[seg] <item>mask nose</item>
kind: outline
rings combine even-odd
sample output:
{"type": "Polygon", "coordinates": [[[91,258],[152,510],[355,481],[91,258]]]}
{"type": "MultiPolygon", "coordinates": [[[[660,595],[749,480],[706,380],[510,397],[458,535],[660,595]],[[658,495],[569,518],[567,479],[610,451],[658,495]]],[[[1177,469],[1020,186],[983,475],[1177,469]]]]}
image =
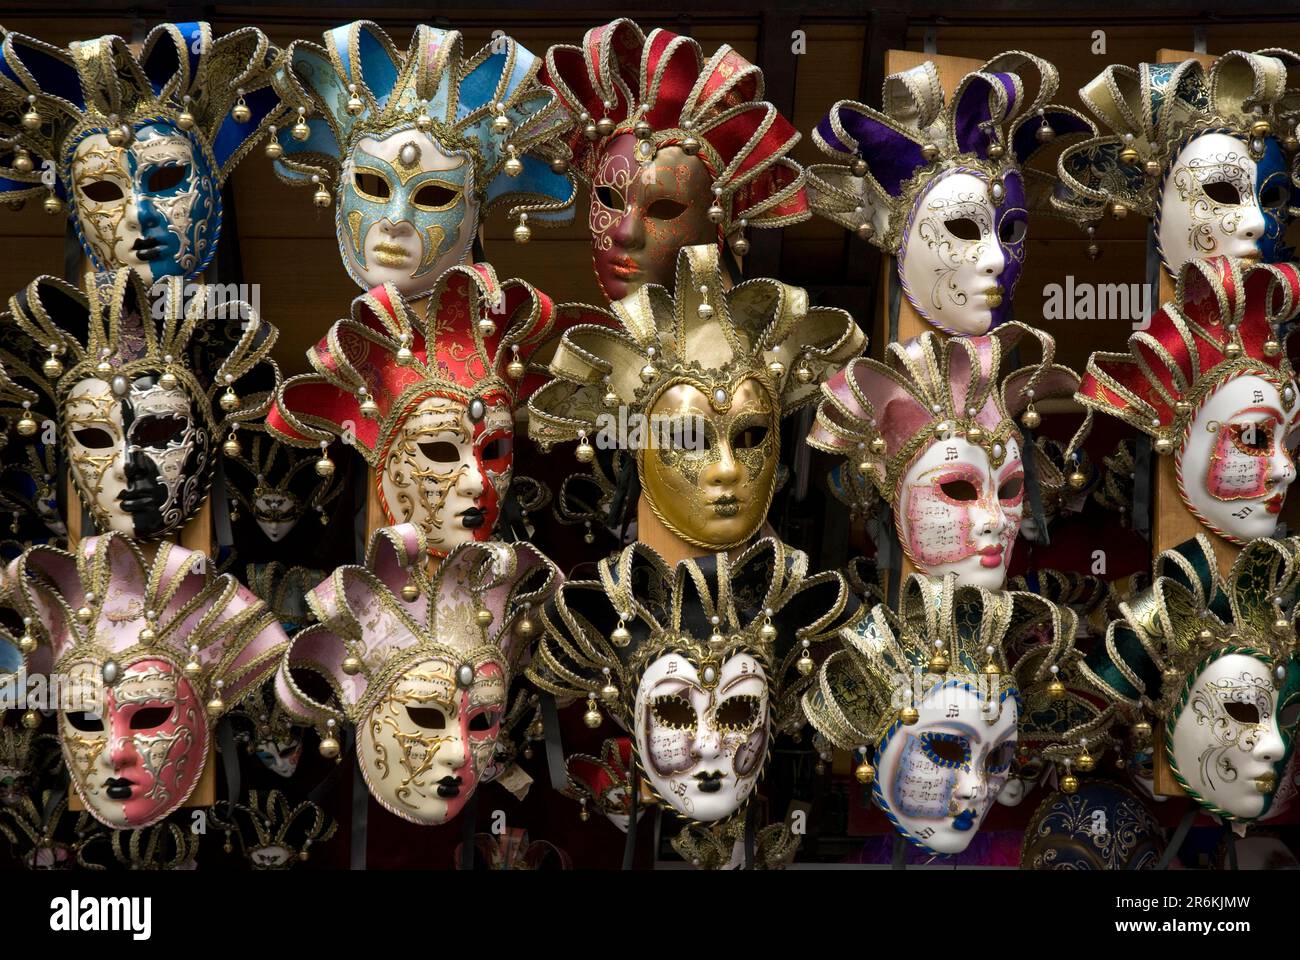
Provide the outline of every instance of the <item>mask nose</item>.
{"type": "Polygon", "coordinates": [[[974,509],[974,531],[978,536],[993,537],[999,537],[1007,530],[1007,519],[1000,506],[996,504],[974,509]]]}
{"type": "Polygon", "coordinates": [[[706,724],[699,731],[692,744],[692,753],[702,761],[709,761],[716,760],[722,755],[721,744],[721,737],[718,731],[706,724]]]}
{"type": "Polygon", "coordinates": [[[610,236],[615,246],[619,247],[625,250],[640,250],[644,248],[646,239],[644,220],[637,206],[629,203],[624,208],[617,216],[617,220],[610,232],[610,236]]]}
{"type": "Polygon", "coordinates": [[[705,483],[709,485],[728,487],[736,484],[740,477],[740,466],[728,442],[718,440],[719,459],[706,470],[703,476],[705,483]]]}
{"type": "Polygon", "coordinates": [[[1242,207],[1242,218],[1238,226],[1238,234],[1246,239],[1257,242],[1262,239],[1266,231],[1266,221],[1262,210],[1256,198],[1250,197],[1242,207]]]}
{"type": "Polygon", "coordinates": [[[984,792],[986,785],[981,777],[972,771],[959,773],[956,786],[953,795],[955,799],[962,801],[967,805],[973,804],[980,799],[984,792]]]}
{"type": "Polygon", "coordinates": [[[1251,752],[1252,757],[1263,762],[1276,763],[1285,755],[1286,747],[1278,731],[1276,723],[1270,721],[1265,727],[1251,752]]]}
{"type": "Polygon", "coordinates": [[[1000,277],[1006,267],[1006,259],[1000,246],[994,238],[990,237],[987,242],[983,243],[977,262],[977,270],[982,277],[995,281],[1000,277]]]}
{"type": "Polygon", "coordinates": [[[1296,473],[1296,467],[1292,456],[1288,449],[1280,442],[1270,460],[1270,479],[1274,487],[1286,488],[1294,481],[1296,473]]]}
{"type": "Polygon", "coordinates": [[[485,489],[485,479],[477,461],[472,457],[459,474],[456,486],[457,492],[462,496],[469,498],[476,498],[481,497],[485,489]]]}

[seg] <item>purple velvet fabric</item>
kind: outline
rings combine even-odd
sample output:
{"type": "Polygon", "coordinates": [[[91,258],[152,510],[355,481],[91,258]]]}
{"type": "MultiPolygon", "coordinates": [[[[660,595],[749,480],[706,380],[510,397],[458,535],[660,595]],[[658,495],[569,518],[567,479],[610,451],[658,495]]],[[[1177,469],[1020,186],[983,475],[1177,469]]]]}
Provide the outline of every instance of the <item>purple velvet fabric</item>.
{"type": "MultiPolygon", "coordinates": [[[[902,186],[924,162],[921,153],[921,146],[908,137],[895,131],[879,121],[859,113],[845,110],[840,113],[840,122],[847,133],[859,143],[858,153],[867,164],[873,176],[891,196],[899,196],[902,186]]],[[[818,129],[828,144],[840,143],[830,128],[829,119],[824,119],[818,129]]]]}
{"type": "Polygon", "coordinates": [[[1015,231],[1012,226],[1017,219],[1023,223],[1027,220],[1025,191],[1022,175],[1015,171],[1007,173],[1003,180],[1006,192],[1002,202],[995,206],[998,241],[1006,260],[1005,266],[999,281],[1005,291],[1001,305],[991,311],[992,317],[991,330],[1009,318],[1014,292],[1024,264],[1026,234],[1023,230],[1015,231]],[[1020,239],[1014,242],[1006,242],[1005,237],[1014,236],[1015,232],[1020,232],[1020,239]]]}

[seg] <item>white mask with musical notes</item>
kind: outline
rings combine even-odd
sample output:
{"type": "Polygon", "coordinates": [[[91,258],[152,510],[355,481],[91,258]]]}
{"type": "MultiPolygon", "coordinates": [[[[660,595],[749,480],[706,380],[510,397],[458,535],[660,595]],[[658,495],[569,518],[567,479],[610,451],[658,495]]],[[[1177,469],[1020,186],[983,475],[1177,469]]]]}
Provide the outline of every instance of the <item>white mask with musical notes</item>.
{"type": "Polygon", "coordinates": [[[1018,713],[1015,689],[1004,683],[993,687],[980,676],[950,675],[945,681],[932,687],[916,705],[920,718],[914,725],[895,723],[876,746],[877,777],[873,791],[875,800],[905,837],[930,852],[949,855],[965,850],[1006,782],[1015,751],[1018,713]]]}
{"type": "Polygon", "coordinates": [[[1024,472],[1017,440],[1009,438],[1003,463],[994,468],[985,449],[955,435],[949,439],[937,439],[917,457],[903,477],[898,492],[895,520],[899,539],[909,559],[921,572],[934,576],[957,573],[959,586],[976,586],[994,590],[1002,589],[1008,564],[1024,512],[1024,472]]]}
{"type": "Polygon", "coordinates": [[[1296,390],[1292,384],[1289,412],[1276,385],[1256,375],[1242,375],[1227,381],[1211,392],[1196,412],[1176,456],[1179,489],[1188,506],[1210,529],[1241,542],[1273,535],[1289,488],[1296,475],[1296,468],[1287,444],[1287,435],[1295,425],[1300,406],[1295,402],[1296,390]]]}
{"type": "Polygon", "coordinates": [[[768,684],[764,668],[750,654],[738,653],[721,662],[709,661],[697,664],[678,653],[667,654],[652,662],[641,677],[635,700],[635,732],[637,756],[645,775],[657,794],[682,817],[699,822],[715,822],[736,813],[754,790],[766,760],[769,733],[768,684]]]}

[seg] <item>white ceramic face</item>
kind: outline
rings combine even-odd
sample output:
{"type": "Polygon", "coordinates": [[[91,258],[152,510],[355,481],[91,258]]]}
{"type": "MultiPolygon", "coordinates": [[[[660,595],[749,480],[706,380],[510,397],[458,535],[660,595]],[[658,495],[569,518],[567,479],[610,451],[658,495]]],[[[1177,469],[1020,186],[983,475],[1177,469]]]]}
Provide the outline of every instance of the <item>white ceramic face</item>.
{"type": "Polygon", "coordinates": [[[1257,163],[1251,158],[1247,144],[1227,134],[1210,133],[1196,138],[1183,147],[1170,166],[1161,198],[1158,233],[1162,256],[1170,272],[1175,275],[1185,261],[1215,256],[1258,257],[1260,243],[1266,233],[1266,218],[1257,195],[1257,163]]]}
{"type": "Polygon", "coordinates": [[[1195,415],[1176,457],[1181,491],[1189,506],[1212,528],[1241,541],[1273,535],[1289,487],[1296,475],[1296,468],[1286,442],[1290,424],[1296,412],[1295,387],[1289,412],[1276,386],[1256,375],[1235,377],[1213,391],[1195,415]]]}
{"type": "Polygon", "coordinates": [[[421,402],[400,427],[385,456],[382,483],[386,507],[393,523],[411,522],[423,529],[431,550],[444,555],[463,542],[490,539],[511,480],[513,419],[509,408],[503,404],[473,401],[469,404],[443,397],[431,397],[421,402]],[[482,416],[476,421],[471,412],[481,408],[482,416]]]}
{"type": "Polygon", "coordinates": [[[479,209],[470,157],[464,153],[448,154],[426,134],[410,128],[381,138],[363,137],[348,156],[341,179],[340,200],[336,224],[347,267],[355,280],[366,289],[390,281],[406,296],[415,296],[428,291],[441,273],[465,260],[477,229],[479,209]]]}
{"type": "Polygon", "coordinates": [[[1279,715],[1279,689],[1274,683],[1273,671],[1266,663],[1243,653],[1230,653],[1208,662],[1191,680],[1185,703],[1174,722],[1172,737],[1173,761],[1193,794],[1200,800],[1239,818],[1249,819],[1260,816],[1275,790],[1281,760],[1285,759],[1288,745],[1282,730],[1291,736],[1297,718],[1294,704],[1279,715]]]}
{"type": "Polygon", "coordinates": [[[877,781],[873,792],[878,802],[906,834],[938,854],[960,853],[968,846],[1007,779],[1015,749],[1018,711],[1011,689],[998,690],[999,703],[966,686],[966,681],[949,680],[930,689],[917,707],[920,720],[911,726],[896,725],[876,748],[877,781]]]}
{"type": "Polygon", "coordinates": [[[284,867],[290,860],[293,855],[286,847],[276,844],[251,849],[249,857],[254,869],[278,869],[284,867]]]}
{"type": "Polygon", "coordinates": [[[902,276],[909,299],[928,321],[947,331],[963,335],[984,335],[994,323],[1004,299],[1010,300],[1010,284],[1003,281],[1009,258],[1023,254],[1024,210],[1007,217],[1010,212],[998,209],[990,198],[988,184],[970,173],[955,173],[939,180],[916,201],[899,258],[902,276]],[[1002,231],[1007,246],[998,242],[1002,231]]]}
{"type": "Polygon", "coordinates": [[[266,767],[279,776],[287,778],[293,775],[301,758],[303,745],[300,737],[295,734],[286,740],[270,739],[259,740],[255,746],[256,756],[266,767]]]}
{"type": "Polygon", "coordinates": [[[753,791],[762,772],[766,756],[768,736],[768,682],[762,666],[749,654],[735,654],[723,663],[697,667],[680,654],[672,653],[653,661],[642,676],[635,698],[635,737],[644,772],[656,792],[682,816],[700,822],[715,822],[736,812],[753,791]]]}
{"type": "Polygon", "coordinates": [[[922,572],[935,576],[958,573],[959,584],[1000,590],[1024,511],[1024,472],[1017,440],[1010,438],[1002,464],[994,469],[984,449],[956,436],[946,440],[938,439],[921,453],[905,474],[898,491],[896,521],[900,541],[910,559],[922,572]]]}
{"type": "Polygon", "coordinates": [[[418,662],[397,677],[360,726],[358,733],[358,747],[364,777],[373,796],[390,811],[407,820],[422,824],[441,824],[456,816],[464,807],[493,758],[506,701],[505,675],[499,664],[489,662],[476,666],[468,688],[457,683],[459,665],[432,658],[418,662]]]}
{"type": "Polygon", "coordinates": [[[260,486],[254,491],[253,508],[255,520],[265,536],[272,542],[278,542],[290,533],[302,515],[303,507],[296,495],[289,491],[260,486]]]}

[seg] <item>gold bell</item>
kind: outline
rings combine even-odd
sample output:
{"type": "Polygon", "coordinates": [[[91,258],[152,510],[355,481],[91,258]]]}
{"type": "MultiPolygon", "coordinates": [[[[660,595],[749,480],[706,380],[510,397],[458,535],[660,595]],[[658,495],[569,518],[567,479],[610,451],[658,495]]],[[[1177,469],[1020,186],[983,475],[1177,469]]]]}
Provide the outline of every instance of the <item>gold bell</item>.
{"type": "Polygon", "coordinates": [[[1145,740],[1151,737],[1152,731],[1152,725],[1147,721],[1143,720],[1133,724],[1132,731],[1134,736],[1141,740],[1145,740]]]}
{"type": "Polygon", "coordinates": [[[622,620],[619,624],[612,632],[610,639],[615,646],[622,647],[626,646],[631,640],[631,635],[622,620]]]}
{"type": "Polygon", "coordinates": [[[562,157],[558,157],[550,161],[550,167],[552,171],[558,174],[563,174],[567,173],[569,166],[568,160],[562,157]]]}
{"type": "Polygon", "coordinates": [[[778,380],[784,376],[785,370],[785,366],[780,360],[772,360],[768,365],[768,369],[773,378],[778,380]]]}
{"type": "Polygon", "coordinates": [[[107,137],[108,142],[113,146],[119,147],[125,144],[127,137],[125,130],[119,125],[115,124],[108,130],[107,137]]]}
{"type": "Polygon", "coordinates": [[[371,396],[367,395],[360,404],[359,408],[362,415],[371,419],[377,419],[380,411],[378,403],[371,396]]]}
{"type": "Polygon", "coordinates": [[[1112,218],[1118,221],[1126,218],[1128,214],[1128,208],[1126,204],[1119,202],[1114,202],[1111,206],[1111,214],[1112,218]]]}
{"type": "Polygon", "coordinates": [[[1254,122],[1251,127],[1253,137],[1261,139],[1268,137],[1271,133],[1271,124],[1266,120],[1261,119],[1254,122]]]}
{"type": "Polygon", "coordinates": [[[24,655],[29,655],[35,651],[37,647],[37,642],[29,633],[25,633],[20,637],[19,644],[19,649],[24,655]]]}
{"type": "Polygon", "coordinates": [[[315,463],[315,471],[317,475],[323,478],[329,478],[334,474],[335,466],[333,462],[328,456],[323,454],[315,463]]]}
{"type": "Polygon", "coordinates": [[[1234,342],[1230,342],[1225,346],[1224,353],[1228,359],[1234,360],[1240,357],[1242,353],[1242,349],[1240,345],[1234,342]]]}
{"type": "Polygon", "coordinates": [[[43,208],[44,212],[50,215],[56,215],[61,214],[64,210],[64,205],[62,200],[52,192],[48,194],[43,202],[43,208]]]}
{"type": "Polygon", "coordinates": [[[919,711],[913,706],[909,706],[901,709],[899,713],[899,720],[904,725],[915,725],[919,720],[919,711]]]}
{"type": "Polygon", "coordinates": [[[51,354],[44,362],[42,366],[43,371],[46,377],[50,379],[56,379],[62,375],[64,369],[63,365],[55,355],[51,354]]]}
{"type": "Polygon", "coordinates": [[[865,176],[869,169],[866,161],[861,158],[855,158],[851,165],[851,171],[854,176],[860,178],[865,176]]]}
{"type": "Polygon", "coordinates": [[[95,369],[97,374],[101,376],[106,377],[112,374],[113,370],[112,364],[106,359],[103,359],[97,364],[95,369]]]}
{"type": "Polygon", "coordinates": [[[350,676],[358,674],[362,668],[362,664],[359,658],[352,656],[348,656],[342,663],[341,667],[344,673],[350,676]]]}
{"type": "Polygon", "coordinates": [[[198,676],[201,673],[202,669],[201,665],[195,660],[189,660],[184,666],[184,672],[187,677],[194,678],[198,676]]]}
{"type": "Polygon", "coordinates": [[[612,133],[615,128],[615,122],[606,116],[601,118],[596,124],[596,129],[599,136],[603,137],[607,137],[612,133]]]}
{"type": "Polygon", "coordinates": [[[322,209],[327,208],[332,204],[332,196],[323,183],[318,182],[312,198],[314,206],[322,209]]]}
{"type": "Polygon", "coordinates": [[[815,667],[815,664],[806,647],[795,665],[801,676],[810,676],[815,667]]]}
{"type": "Polygon", "coordinates": [[[603,400],[604,406],[609,407],[614,407],[618,406],[621,400],[620,396],[610,387],[604,395],[603,400]]]}
{"type": "Polygon", "coordinates": [[[864,222],[859,224],[855,231],[857,236],[864,241],[868,241],[874,236],[875,232],[874,226],[868,222],[864,222]]]}
{"type": "Polygon", "coordinates": [[[492,125],[492,129],[494,133],[500,136],[506,135],[511,130],[511,121],[503,112],[494,118],[492,125]]]}
{"type": "Polygon", "coordinates": [[[946,673],[950,665],[949,657],[942,650],[938,650],[930,659],[927,666],[929,672],[935,674],[942,674],[946,673]]]}
{"type": "Polygon", "coordinates": [[[601,699],[608,703],[615,702],[619,695],[619,689],[611,682],[607,681],[601,689],[600,693],[601,699]]]}
{"type": "Polygon", "coordinates": [[[707,214],[709,221],[715,224],[721,224],[725,217],[725,212],[722,206],[716,200],[708,209],[707,214]]]}
{"type": "Polygon", "coordinates": [[[147,625],[139,632],[138,637],[139,641],[144,644],[151,644],[156,638],[156,631],[151,627],[147,625]]]}
{"type": "Polygon", "coordinates": [[[318,748],[321,756],[326,759],[332,759],[338,757],[340,750],[340,746],[338,741],[332,736],[328,736],[321,740],[318,748]]]}
{"type": "Polygon", "coordinates": [[[596,729],[602,724],[602,717],[598,707],[596,699],[593,696],[588,698],[587,707],[583,717],[584,724],[590,729],[596,729]]]}
{"type": "Polygon", "coordinates": [[[1073,472],[1071,472],[1068,478],[1069,485],[1076,490],[1080,490],[1086,485],[1087,479],[1086,475],[1076,468],[1073,472]]]}
{"type": "Polygon", "coordinates": [[[526,366],[519,358],[516,352],[507,366],[507,372],[510,377],[514,379],[520,379],[526,372],[526,366]]]}
{"type": "Polygon", "coordinates": [[[356,84],[348,84],[350,95],[346,105],[346,111],[351,116],[358,116],[364,111],[365,107],[363,101],[357,96],[356,84]]]}
{"type": "Polygon", "coordinates": [[[1168,437],[1158,437],[1153,444],[1153,448],[1157,454],[1166,455],[1172,454],[1174,449],[1174,444],[1168,437]]]}
{"type": "Polygon", "coordinates": [[[33,103],[23,115],[22,120],[22,124],[23,128],[29,131],[36,131],[41,127],[42,119],[40,114],[36,110],[33,103]]]}
{"type": "Polygon", "coordinates": [[[283,156],[283,147],[276,137],[275,127],[271,127],[269,134],[270,138],[267,142],[264,148],[264,153],[267,158],[271,160],[277,160],[283,156]]]}
{"type": "Polygon", "coordinates": [[[1263,343],[1263,350],[1266,356],[1271,357],[1275,357],[1279,355],[1281,351],[1281,344],[1276,340],[1270,338],[1263,343]]]}
{"type": "Polygon", "coordinates": [[[195,121],[191,112],[187,108],[178,115],[177,123],[181,130],[190,131],[195,125],[195,121]]]}
{"type": "Polygon", "coordinates": [[[30,154],[25,148],[18,148],[15,154],[14,161],[14,167],[18,172],[27,173],[33,169],[34,165],[30,154]]]}
{"type": "Polygon", "coordinates": [[[1021,422],[1024,427],[1028,429],[1036,429],[1041,423],[1041,415],[1031,406],[1021,415],[1021,422]]]}
{"type": "Polygon", "coordinates": [[[795,370],[795,377],[798,382],[802,384],[806,384],[811,383],[814,378],[814,372],[807,366],[801,363],[795,370]]]}
{"type": "Polygon", "coordinates": [[[159,385],[166,390],[173,390],[178,387],[179,381],[176,375],[172,370],[169,369],[164,371],[159,380],[159,385]]]}
{"type": "Polygon", "coordinates": [[[584,435],[575,451],[575,457],[581,463],[591,463],[595,458],[594,449],[588,440],[584,435]]]}
{"type": "Polygon", "coordinates": [[[681,149],[689,156],[693,156],[697,155],[701,147],[700,141],[693,135],[688,135],[680,144],[681,149]]]}
{"type": "Polygon", "coordinates": [[[513,232],[513,237],[516,243],[524,244],[529,242],[531,238],[531,230],[526,221],[526,214],[521,214],[520,220],[513,232]]]}
{"type": "Polygon", "coordinates": [[[89,624],[93,617],[93,612],[89,606],[84,606],[84,605],[77,610],[76,615],[77,620],[84,625],[85,624],[89,624]]]}
{"type": "Polygon", "coordinates": [[[408,365],[414,361],[414,354],[409,347],[404,344],[397,350],[395,357],[396,361],[399,365],[405,366],[408,365]]]}
{"type": "Polygon", "coordinates": [[[1119,156],[1122,163],[1128,166],[1134,166],[1140,161],[1140,155],[1136,149],[1130,146],[1125,148],[1120,152],[1119,156]]]}
{"type": "Polygon", "coordinates": [[[1289,620],[1285,616],[1279,615],[1273,624],[1272,628],[1274,633],[1279,636],[1288,636],[1292,631],[1292,626],[1289,620]]]}
{"type": "Polygon", "coordinates": [[[1192,412],[1192,407],[1191,403],[1185,400],[1180,400],[1175,403],[1175,415],[1181,418],[1189,416],[1192,412]]]}
{"type": "Polygon", "coordinates": [[[420,591],[414,582],[408,581],[401,589],[402,598],[407,602],[413,602],[418,599],[420,595],[420,591]]]}
{"type": "Polygon", "coordinates": [[[750,249],[750,243],[742,234],[731,242],[732,249],[736,255],[742,257],[747,255],[750,249]]]}
{"type": "Polygon", "coordinates": [[[236,434],[232,432],[228,438],[223,444],[223,451],[225,455],[232,458],[236,458],[242,456],[242,448],[239,440],[236,434]]]}
{"type": "Polygon", "coordinates": [[[479,331],[484,338],[490,338],[497,332],[497,324],[490,318],[484,317],[478,321],[478,327],[479,331]]]}
{"type": "Polygon", "coordinates": [[[649,140],[653,133],[653,129],[650,123],[644,119],[640,119],[635,124],[633,130],[636,137],[641,140],[649,140]]]}
{"type": "Polygon", "coordinates": [[[238,410],[241,404],[239,396],[234,392],[233,387],[228,386],[226,390],[221,397],[219,403],[222,410],[228,413],[238,410]]]}
{"type": "Polygon", "coordinates": [[[593,141],[599,138],[599,132],[595,123],[587,123],[584,128],[584,135],[588,140],[593,141]]]}
{"type": "Polygon", "coordinates": [[[17,423],[17,430],[20,435],[24,437],[31,437],[38,431],[38,424],[26,410],[17,423]]]}
{"type": "Polygon", "coordinates": [[[973,444],[977,444],[981,442],[984,436],[984,430],[977,424],[973,422],[966,432],[966,440],[973,444]]]}
{"type": "Polygon", "coordinates": [[[1294,153],[1300,150],[1300,138],[1293,134],[1286,137],[1283,141],[1283,146],[1286,151],[1290,153],[1294,153]]]}
{"type": "Polygon", "coordinates": [[[492,612],[485,608],[481,608],[476,611],[476,621],[480,626],[487,627],[492,623],[494,616],[492,612]]]}
{"type": "Polygon", "coordinates": [[[934,143],[927,143],[921,147],[921,154],[924,160],[928,163],[932,162],[939,156],[939,148],[934,143]]]}
{"type": "Polygon", "coordinates": [[[1071,795],[1077,792],[1079,784],[1078,779],[1072,773],[1068,773],[1061,778],[1059,785],[1061,792],[1068,795],[1071,795]]]}
{"type": "Polygon", "coordinates": [[[1001,675],[1001,671],[998,665],[994,659],[990,658],[985,664],[982,671],[984,675],[992,677],[1001,675]]]}
{"type": "Polygon", "coordinates": [[[658,376],[658,369],[652,364],[648,363],[642,367],[640,374],[640,378],[644,383],[648,384],[654,381],[658,376]]]}
{"type": "Polygon", "coordinates": [[[855,767],[855,777],[860,784],[866,785],[870,785],[875,781],[876,771],[873,765],[864,759],[855,767]]]}
{"type": "Polygon", "coordinates": [[[514,628],[516,634],[524,639],[528,639],[534,636],[537,631],[537,622],[528,616],[524,616],[517,621],[514,628]]]}
{"type": "Polygon", "coordinates": [[[1076,758],[1075,765],[1079,771],[1087,773],[1091,771],[1095,768],[1096,762],[1095,758],[1084,748],[1083,752],[1076,758]]]}
{"type": "Polygon", "coordinates": [[[1157,177],[1161,174],[1162,170],[1161,166],[1158,161],[1152,160],[1147,160],[1144,166],[1145,173],[1149,176],[1153,178],[1157,177]]]}
{"type": "Polygon", "coordinates": [[[418,130],[427,133],[432,127],[432,119],[428,114],[426,110],[417,115],[415,122],[418,130]]]}
{"type": "Polygon", "coordinates": [[[218,694],[212,698],[207,704],[208,713],[213,715],[222,713],[225,708],[224,702],[218,694]]]}
{"type": "Polygon", "coordinates": [[[291,135],[293,139],[299,142],[303,142],[309,139],[310,135],[310,128],[305,119],[303,113],[300,112],[298,119],[291,128],[291,135]]]}
{"type": "Polygon", "coordinates": [[[512,154],[507,160],[504,165],[504,170],[507,175],[512,178],[517,177],[523,172],[524,166],[522,162],[512,154]]]}
{"type": "Polygon", "coordinates": [[[1095,260],[1099,258],[1101,253],[1100,247],[1095,243],[1089,243],[1085,249],[1085,254],[1089,260],[1095,260]]]}
{"type": "Polygon", "coordinates": [[[1058,678],[1054,678],[1048,685],[1048,694],[1051,699],[1056,700],[1063,699],[1066,695],[1066,688],[1063,682],[1058,678]]]}
{"type": "Polygon", "coordinates": [[[1037,129],[1035,136],[1037,140],[1041,143],[1051,142],[1055,136],[1055,131],[1050,125],[1045,122],[1037,129]]]}
{"type": "Polygon", "coordinates": [[[241,124],[249,122],[252,116],[251,111],[241,95],[241,97],[231,110],[232,116],[236,122],[241,124]]]}
{"type": "Polygon", "coordinates": [[[885,454],[887,447],[887,443],[882,437],[878,436],[871,440],[869,446],[872,453],[878,456],[885,454]]]}
{"type": "Polygon", "coordinates": [[[40,726],[41,720],[40,714],[35,710],[28,710],[23,713],[22,720],[22,725],[29,730],[33,730],[40,726]]]}

